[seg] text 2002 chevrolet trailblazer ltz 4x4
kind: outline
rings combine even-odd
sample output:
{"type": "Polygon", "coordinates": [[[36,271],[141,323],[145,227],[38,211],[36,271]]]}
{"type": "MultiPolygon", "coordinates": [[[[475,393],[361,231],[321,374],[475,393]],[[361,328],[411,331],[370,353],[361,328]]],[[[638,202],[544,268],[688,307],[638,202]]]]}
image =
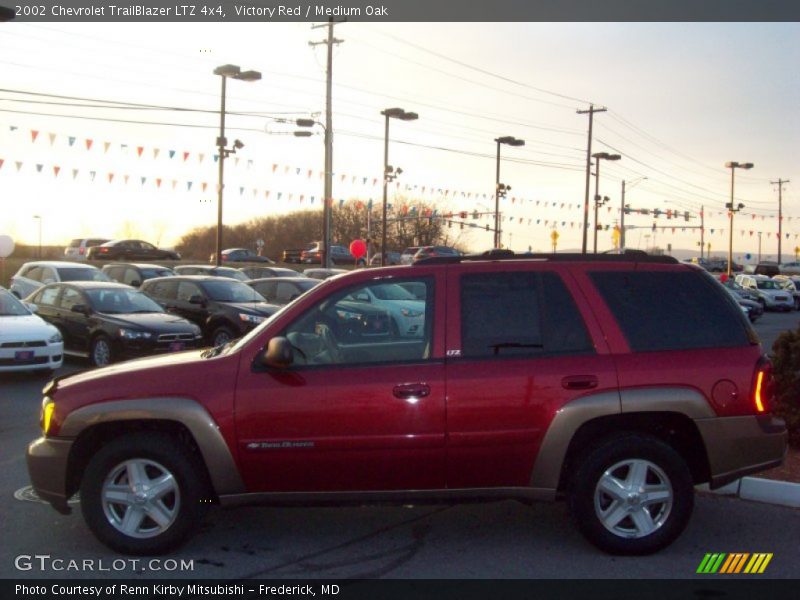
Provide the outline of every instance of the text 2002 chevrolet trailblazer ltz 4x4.
{"type": "Polygon", "coordinates": [[[128,555],[165,553],[183,543],[199,525],[203,513],[211,503],[447,502],[507,499],[566,500],[578,528],[591,543],[612,554],[649,554],[665,547],[679,536],[691,516],[695,484],[719,487],[742,476],[781,464],[786,450],[786,424],[771,414],[773,387],[770,364],[745,316],[719,283],[701,269],[667,257],[615,255],[516,255],[496,250],[484,255],[424,258],[413,265],[361,270],[324,281],[238,340],[219,347],[133,361],[57,379],[46,386],[41,417],[43,436],[28,447],[28,467],[35,491],[61,513],[69,512],[67,500],[78,492],[84,520],[101,542],[128,555]],[[369,302],[388,286],[406,289],[419,299],[413,308],[369,302]],[[403,336],[396,320],[405,311],[421,322],[421,335],[403,336]]]}

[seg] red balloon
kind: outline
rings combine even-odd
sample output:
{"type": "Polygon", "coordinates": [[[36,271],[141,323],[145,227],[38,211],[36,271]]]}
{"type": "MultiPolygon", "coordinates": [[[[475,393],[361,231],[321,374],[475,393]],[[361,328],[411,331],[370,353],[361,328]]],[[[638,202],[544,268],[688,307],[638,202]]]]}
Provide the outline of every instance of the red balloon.
{"type": "Polygon", "coordinates": [[[356,239],[351,242],[349,249],[352,255],[357,259],[362,258],[366,253],[366,245],[364,241],[360,239],[356,239]]]}

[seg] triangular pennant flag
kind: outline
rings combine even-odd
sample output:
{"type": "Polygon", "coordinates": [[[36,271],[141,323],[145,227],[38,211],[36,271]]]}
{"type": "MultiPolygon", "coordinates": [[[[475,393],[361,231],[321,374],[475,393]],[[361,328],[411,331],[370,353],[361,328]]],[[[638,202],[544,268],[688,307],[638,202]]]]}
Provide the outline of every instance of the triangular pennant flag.
{"type": "Polygon", "coordinates": [[[255,188],[254,187],[252,191],[254,198],[257,194],[257,189],[255,188]]]}
{"type": "Polygon", "coordinates": [[[207,188],[207,182],[203,182],[202,185],[202,191],[205,192],[207,188]]]}
{"type": "Polygon", "coordinates": [[[173,179],[171,183],[172,183],[172,189],[175,190],[177,184],[177,180],[175,180],[173,179]]]}
{"type": "Polygon", "coordinates": [[[39,131],[33,130],[31,130],[31,134],[32,142],[33,144],[35,142],[39,134],[39,131]]]}
{"type": "Polygon", "coordinates": [[[1,169],[4,163],[4,159],[0,159],[0,169],[1,169]]]}
{"type": "Polygon", "coordinates": [[[93,143],[93,140],[90,139],[86,139],[85,142],[86,148],[88,152],[91,148],[93,143]]]}
{"type": "Polygon", "coordinates": [[[13,132],[17,130],[18,128],[17,126],[11,125],[10,124],[9,129],[12,133],[13,132]]]}
{"type": "Polygon", "coordinates": [[[244,191],[244,187],[240,187],[240,195],[242,195],[244,191]]]}
{"type": "Polygon", "coordinates": [[[140,182],[142,186],[144,186],[147,178],[145,176],[141,176],[143,177],[140,177],[140,182]]]}
{"type": "Polygon", "coordinates": [[[154,159],[157,158],[160,152],[160,149],[156,148],[155,147],[153,151],[154,159]]]}
{"type": "Polygon", "coordinates": [[[185,161],[189,158],[190,154],[191,153],[186,151],[184,152],[183,153],[183,160],[185,161]]]}
{"type": "Polygon", "coordinates": [[[41,172],[43,168],[43,164],[36,164],[36,168],[37,172],[41,173],[41,172]]]}
{"type": "Polygon", "coordinates": [[[108,182],[111,183],[114,177],[114,173],[109,172],[107,176],[108,178],[108,182]]]}
{"type": "Polygon", "coordinates": [[[96,175],[96,171],[90,171],[90,176],[92,183],[95,179],[96,175]]]}
{"type": "Polygon", "coordinates": [[[215,154],[214,156],[213,154],[213,159],[215,163],[218,161],[219,157],[219,155],[215,154]]]}
{"type": "Polygon", "coordinates": [[[162,179],[161,178],[157,178],[156,181],[157,188],[160,188],[162,181],[162,179]]]}
{"type": "Polygon", "coordinates": [[[277,195],[278,200],[280,200],[282,196],[282,192],[278,192],[277,195]]]}
{"type": "Polygon", "coordinates": [[[110,142],[104,142],[104,153],[108,153],[109,147],[110,149],[111,144],[110,142]]]}
{"type": "Polygon", "coordinates": [[[74,136],[69,136],[68,141],[69,146],[72,147],[75,143],[76,141],[76,137],[74,136]]]}
{"type": "Polygon", "coordinates": [[[79,169],[75,168],[73,169],[72,170],[73,180],[76,179],[77,176],[79,172],[79,169]]]}
{"type": "Polygon", "coordinates": [[[54,166],[53,169],[54,173],[54,177],[57,177],[59,174],[61,168],[59,167],[61,166],[54,166]]]}
{"type": "Polygon", "coordinates": [[[272,167],[272,172],[275,173],[275,172],[278,167],[278,165],[277,164],[273,164],[272,167]]]}
{"type": "Polygon", "coordinates": [[[130,177],[128,174],[125,174],[124,177],[124,181],[125,185],[127,185],[130,177]]]}
{"type": "Polygon", "coordinates": [[[251,159],[250,158],[247,162],[247,167],[248,169],[252,168],[253,164],[253,160],[251,159]]]}
{"type": "Polygon", "coordinates": [[[169,158],[171,159],[175,156],[176,152],[175,150],[169,150],[168,155],[169,153],[169,158]]]}
{"type": "Polygon", "coordinates": [[[265,198],[268,198],[270,194],[270,190],[265,190],[265,198]]]}
{"type": "Polygon", "coordinates": [[[137,149],[137,153],[138,157],[141,157],[144,149],[142,146],[138,146],[137,149]]]}
{"type": "Polygon", "coordinates": [[[187,181],[187,191],[191,191],[191,190],[193,183],[192,181],[187,181]]]}
{"type": "Polygon", "coordinates": [[[205,155],[204,153],[200,153],[199,156],[199,162],[202,163],[204,159],[205,155]]]}
{"type": "Polygon", "coordinates": [[[51,147],[54,143],[56,138],[56,134],[54,133],[50,133],[48,134],[49,138],[51,147]]]}

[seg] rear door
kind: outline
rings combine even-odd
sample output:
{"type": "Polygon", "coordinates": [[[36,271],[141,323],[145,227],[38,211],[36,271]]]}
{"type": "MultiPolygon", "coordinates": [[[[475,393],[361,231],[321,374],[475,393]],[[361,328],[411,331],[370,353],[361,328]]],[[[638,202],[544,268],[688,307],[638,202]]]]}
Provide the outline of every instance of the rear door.
{"type": "Polygon", "coordinates": [[[389,326],[387,311],[371,308],[362,311],[344,298],[357,286],[343,284],[322,300],[304,302],[279,332],[295,346],[295,363],[289,369],[255,369],[243,363],[237,384],[236,415],[240,458],[249,491],[366,491],[418,489],[439,489],[445,487],[445,390],[443,349],[445,297],[443,273],[435,275],[421,271],[410,280],[425,285],[430,293],[425,309],[425,334],[414,341],[395,336],[389,326]]]}
{"type": "Polygon", "coordinates": [[[509,263],[498,264],[465,263],[452,267],[448,280],[450,318],[447,333],[447,442],[448,446],[447,481],[450,488],[529,486],[535,460],[543,438],[557,411],[566,404],[586,395],[604,393],[617,394],[617,380],[614,364],[596,323],[567,268],[550,263],[509,263]]]}

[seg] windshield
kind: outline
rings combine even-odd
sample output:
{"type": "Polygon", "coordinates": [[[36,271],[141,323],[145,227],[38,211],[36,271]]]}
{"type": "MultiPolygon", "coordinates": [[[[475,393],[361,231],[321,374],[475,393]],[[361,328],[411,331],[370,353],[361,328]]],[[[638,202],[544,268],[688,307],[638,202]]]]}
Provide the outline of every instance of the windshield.
{"type": "Polygon", "coordinates": [[[93,308],[98,312],[109,314],[154,313],[164,312],[163,308],[153,300],[139,290],[117,289],[90,289],[84,290],[93,308]]]}
{"type": "Polygon", "coordinates": [[[399,285],[395,284],[386,284],[382,285],[374,286],[371,289],[376,297],[381,300],[417,300],[417,298],[407,290],[399,285]]]}
{"type": "Polygon", "coordinates": [[[68,267],[57,269],[61,282],[80,281],[106,281],[110,282],[111,280],[107,275],[98,269],[87,267],[68,267]]]}
{"type": "Polygon", "coordinates": [[[782,288],[775,281],[769,280],[765,280],[763,281],[758,281],[757,283],[758,289],[773,290],[779,290],[782,288]]]}
{"type": "Polygon", "coordinates": [[[207,294],[212,300],[224,302],[267,302],[258,292],[249,286],[234,280],[228,281],[204,281],[202,284],[207,294]]]}
{"type": "Polygon", "coordinates": [[[0,316],[26,316],[31,314],[29,310],[12,294],[4,290],[0,290],[0,316]]]}
{"type": "Polygon", "coordinates": [[[174,272],[169,269],[163,268],[156,269],[152,268],[145,269],[141,269],[142,278],[146,279],[170,276],[174,275],[174,272]]]}

